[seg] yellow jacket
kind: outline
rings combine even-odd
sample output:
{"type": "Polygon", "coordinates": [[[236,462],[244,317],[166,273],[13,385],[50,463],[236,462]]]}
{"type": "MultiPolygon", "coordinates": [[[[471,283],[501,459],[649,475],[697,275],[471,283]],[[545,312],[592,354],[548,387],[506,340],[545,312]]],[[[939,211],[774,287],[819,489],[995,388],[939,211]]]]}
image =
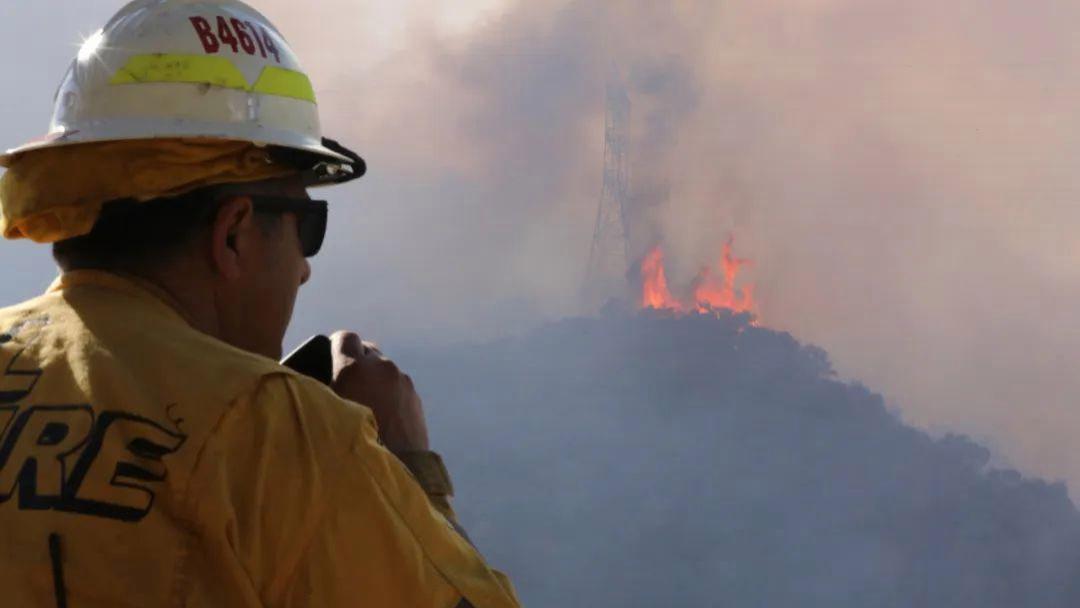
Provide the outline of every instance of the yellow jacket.
{"type": "Polygon", "coordinates": [[[373,606],[494,608],[519,605],[509,582],[490,567],[431,501],[401,462],[379,445],[372,411],[266,358],[239,350],[191,328],[154,288],[107,273],[82,271],[65,274],[44,296],[0,311],[0,576],[5,607],[139,607],[373,606]]]}

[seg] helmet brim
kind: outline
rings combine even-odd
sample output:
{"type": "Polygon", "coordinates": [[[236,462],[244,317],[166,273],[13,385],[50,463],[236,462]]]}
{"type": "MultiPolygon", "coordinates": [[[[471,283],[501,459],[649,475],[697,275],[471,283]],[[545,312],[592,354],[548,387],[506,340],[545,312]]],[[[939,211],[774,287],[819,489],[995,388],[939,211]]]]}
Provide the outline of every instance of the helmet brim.
{"type": "MultiPolygon", "coordinates": [[[[356,179],[366,174],[366,163],[359,155],[333,140],[324,138],[321,144],[298,143],[294,144],[270,143],[266,144],[274,157],[283,162],[296,166],[304,175],[305,182],[310,186],[338,184],[356,179]]],[[[56,136],[39,139],[10,150],[0,155],[0,167],[8,167],[20,155],[48,149],[117,141],[167,139],[186,139],[182,137],[138,138],[128,137],[94,138],[80,137],[73,133],[66,136],[56,136]]],[[[218,139],[225,141],[235,141],[230,138],[196,135],[197,140],[218,139]]]]}

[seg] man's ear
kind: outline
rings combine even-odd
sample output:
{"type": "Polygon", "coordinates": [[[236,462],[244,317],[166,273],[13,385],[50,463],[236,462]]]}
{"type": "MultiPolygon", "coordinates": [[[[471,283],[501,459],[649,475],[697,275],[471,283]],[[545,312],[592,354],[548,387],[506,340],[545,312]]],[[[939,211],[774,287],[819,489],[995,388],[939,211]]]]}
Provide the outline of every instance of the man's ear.
{"type": "Polygon", "coordinates": [[[254,228],[254,211],[251,199],[245,196],[233,196],[220,203],[212,226],[210,246],[211,261],[215,271],[227,279],[237,279],[242,273],[242,257],[251,245],[251,232],[254,228]]]}

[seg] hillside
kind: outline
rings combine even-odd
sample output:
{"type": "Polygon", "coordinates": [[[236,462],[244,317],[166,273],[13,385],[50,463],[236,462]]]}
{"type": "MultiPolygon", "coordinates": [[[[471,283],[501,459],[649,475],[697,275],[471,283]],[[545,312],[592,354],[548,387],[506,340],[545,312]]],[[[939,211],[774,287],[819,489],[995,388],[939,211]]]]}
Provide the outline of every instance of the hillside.
{"type": "Polygon", "coordinates": [[[932,437],[901,422],[869,388],[838,381],[823,350],[799,344],[790,335],[751,325],[748,316],[732,314],[675,316],[666,313],[610,311],[601,318],[563,320],[518,338],[402,356],[401,360],[417,380],[429,414],[433,438],[454,472],[462,520],[489,559],[511,574],[528,606],[730,606],[863,608],[880,606],[1025,607],[1080,606],[1080,517],[1062,484],[1051,484],[1010,471],[988,469],[989,451],[959,435],[932,437]]]}

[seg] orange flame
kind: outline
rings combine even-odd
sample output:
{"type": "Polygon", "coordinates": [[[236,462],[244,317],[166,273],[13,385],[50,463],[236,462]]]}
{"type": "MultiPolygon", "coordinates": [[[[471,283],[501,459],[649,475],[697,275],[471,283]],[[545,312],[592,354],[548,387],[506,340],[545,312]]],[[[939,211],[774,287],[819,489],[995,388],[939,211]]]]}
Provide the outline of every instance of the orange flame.
{"type": "Polygon", "coordinates": [[[642,307],[683,313],[693,310],[703,313],[720,310],[726,310],[736,313],[749,313],[756,317],[757,311],[752,284],[736,288],[736,281],[742,268],[751,264],[750,260],[733,257],[733,239],[729,238],[723,248],[722,255],[715,268],[703,267],[693,282],[693,305],[686,305],[671,294],[666,278],[663,251],[660,246],[655,246],[641,262],[642,292],[642,307]]]}
{"type": "Polygon", "coordinates": [[[656,246],[642,261],[641,268],[643,290],[642,295],[642,307],[657,309],[669,309],[679,311],[683,310],[683,305],[673,297],[668,288],[664,264],[663,252],[660,246],[656,246]]]}
{"type": "Polygon", "coordinates": [[[711,309],[728,309],[736,313],[747,312],[754,313],[756,308],[753,297],[753,286],[749,285],[737,290],[735,284],[740,268],[751,264],[750,260],[733,257],[732,253],[733,237],[725,243],[719,265],[722,271],[722,276],[718,276],[713,269],[706,267],[702,269],[695,281],[694,297],[697,308],[700,312],[706,312],[711,309]]]}

